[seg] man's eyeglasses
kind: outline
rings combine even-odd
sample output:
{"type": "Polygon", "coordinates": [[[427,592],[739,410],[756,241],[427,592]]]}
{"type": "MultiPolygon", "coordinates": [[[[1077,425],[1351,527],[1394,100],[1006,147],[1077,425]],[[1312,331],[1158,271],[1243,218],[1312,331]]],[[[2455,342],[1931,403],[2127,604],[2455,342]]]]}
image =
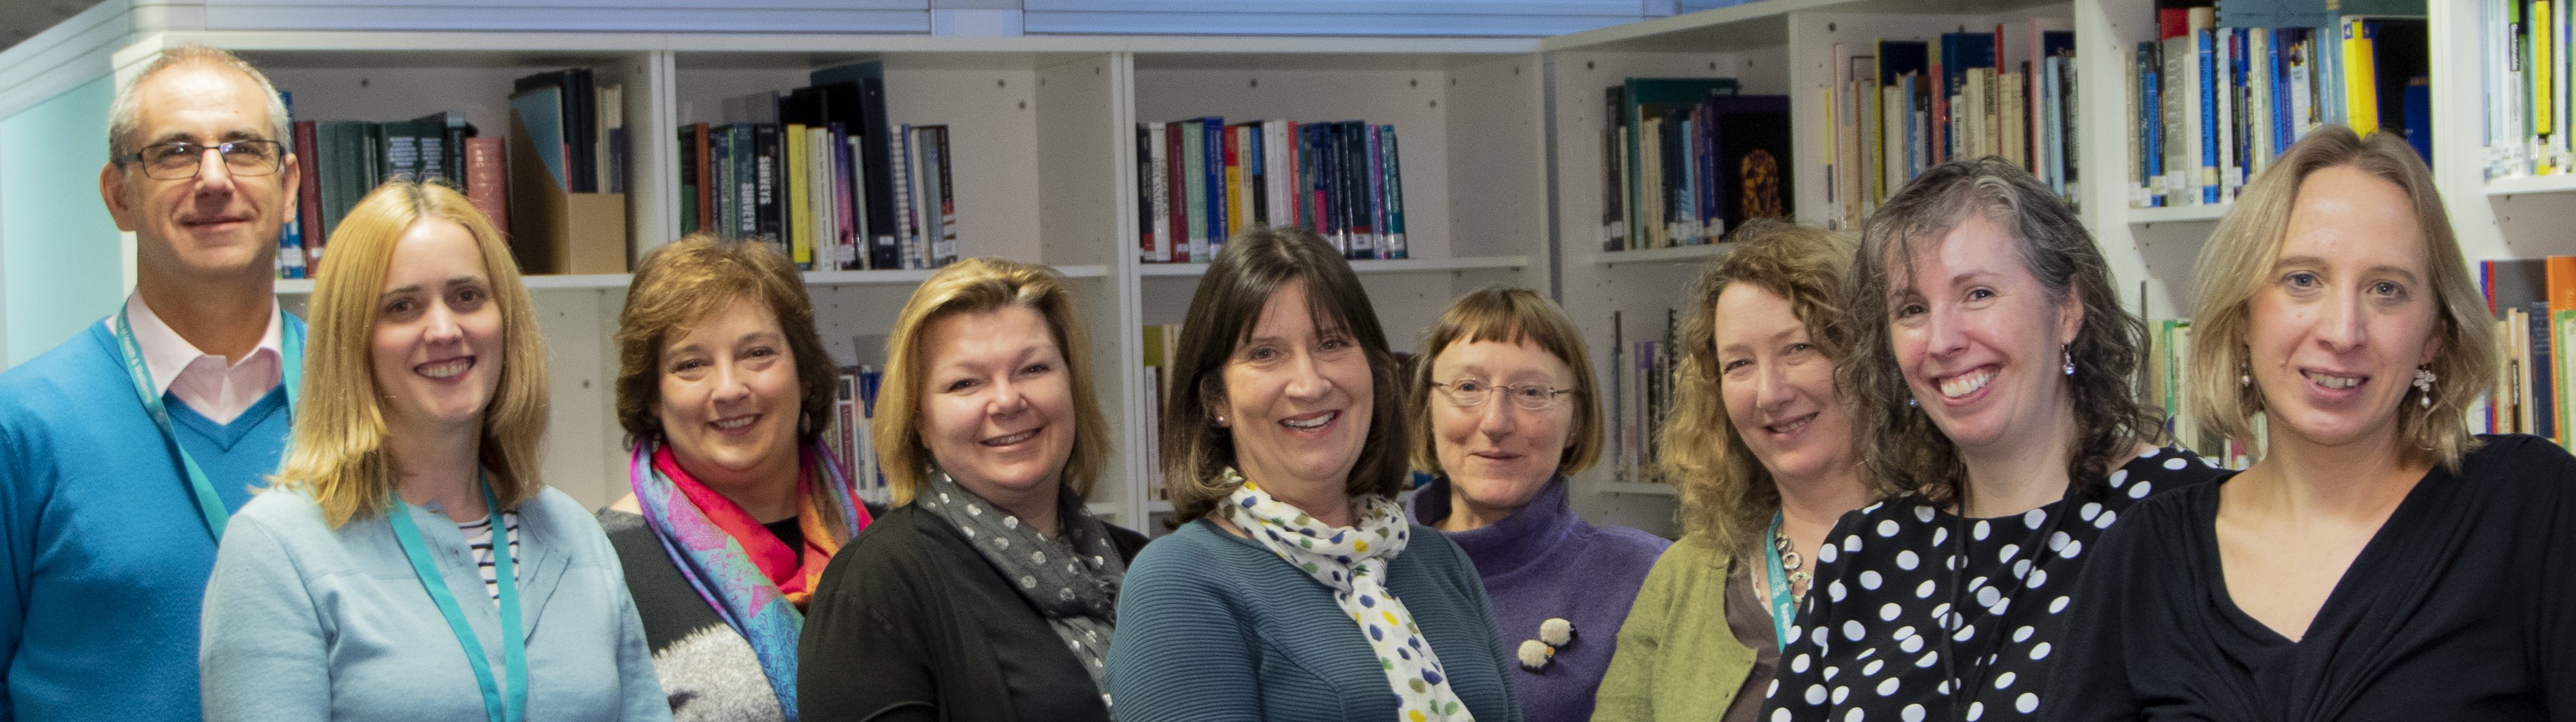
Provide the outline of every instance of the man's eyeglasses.
{"type": "Polygon", "coordinates": [[[145,146],[139,151],[117,159],[120,164],[132,163],[140,165],[148,177],[161,180],[181,180],[194,178],[200,171],[204,154],[209,150],[216,151],[222,158],[228,173],[238,176],[259,176],[276,172],[282,165],[283,148],[280,143],[270,140],[239,140],[210,145],[184,141],[160,143],[145,146]]]}
{"type": "Polygon", "coordinates": [[[1517,407],[1532,411],[1544,411],[1556,405],[1560,396],[1576,393],[1574,389],[1565,389],[1539,385],[1497,385],[1474,379],[1463,379],[1449,383],[1433,382],[1432,386],[1440,390],[1454,404],[1461,407],[1473,407],[1483,404],[1493,393],[1500,393],[1517,407]]]}

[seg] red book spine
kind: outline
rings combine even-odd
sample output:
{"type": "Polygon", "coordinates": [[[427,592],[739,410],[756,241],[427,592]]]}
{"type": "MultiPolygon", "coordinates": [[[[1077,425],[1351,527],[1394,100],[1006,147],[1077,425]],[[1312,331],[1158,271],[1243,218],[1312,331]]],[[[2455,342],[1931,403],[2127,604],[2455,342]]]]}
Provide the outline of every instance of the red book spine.
{"type": "Polygon", "coordinates": [[[694,146],[689,152],[694,152],[696,160],[695,168],[697,177],[694,182],[698,192],[694,201],[697,207],[696,217],[700,227],[691,230],[698,232],[717,232],[714,202],[715,180],[713,161],[710,150],[710,126],[706,123],[697,123],[692,125],[694,146]]]}
{"type": "Polygon", "coordinates": [[[509,233],[509,218],[507,208],[506,170],[502,140],[497,137],[486,136],[465,139],[465,162],[466,190],[469,201],[484,214],[494,228],[505,234],[509,233]]]}
{"type": "Polygon", "coordinates": [[[318,278],[321,258],[327,241],[327,231],[322,222],[319,194],[320,174],[318,168],[320,151],[316,144],[316,131],[313,121],[297,121],[292,124],[293,141],[299,178],[297,190],[298,222],[303,231],[306,274],[308,278],[318,278]]]}

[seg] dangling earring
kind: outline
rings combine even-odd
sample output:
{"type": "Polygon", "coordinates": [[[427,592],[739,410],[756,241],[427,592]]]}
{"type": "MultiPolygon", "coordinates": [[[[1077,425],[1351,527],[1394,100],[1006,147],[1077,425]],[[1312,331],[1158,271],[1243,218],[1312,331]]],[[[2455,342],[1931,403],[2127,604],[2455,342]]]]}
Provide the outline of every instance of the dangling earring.
{"type": "Polygon", "coordinates": [[[2432,395],[2432,387],[2437,379],[2436,375],[2427,368],[2419,366],[2415,371],[2412,380],[2412,384],[2421,394],[2420,401],[2421,407],[2429,409],[2433,402],[2432,395]]]}
{"type": "Polygon", "coordinates": [[[1907,404],[1910,407],[1920,407],[1917,399],[1908,397],[1907,404]]]}
{"type": "Polygon", "coordinates": [[[2071,377],[2076,373],[2076,366],[2071,355],[2071,347],[2066,345],[2062,345],[2063,370],[2064,374],[2071,377]]]}

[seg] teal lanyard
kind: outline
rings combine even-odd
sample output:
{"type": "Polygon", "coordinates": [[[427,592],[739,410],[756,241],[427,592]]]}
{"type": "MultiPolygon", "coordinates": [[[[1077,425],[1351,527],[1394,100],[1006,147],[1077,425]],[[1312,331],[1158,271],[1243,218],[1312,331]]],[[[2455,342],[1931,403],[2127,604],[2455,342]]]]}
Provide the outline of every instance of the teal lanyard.
{"type": "Polygon", "coordinates": [[[467,657],[481,691],[489,722],[518,722],[524,719],[527,683],[527,666],[518,595],[506,524],[486,477],[482,481],[482,492],[495,534],[493,544],[508,695],[505,699],[491,671],[488,658],[454,596],[450,592],[406,506],[396,497],[389,505],[388,516],[396,536],[415,573],[447,621],[467,657]]]}
{"type": "MultiPolygon", "coordinates": [[[[120,310],[115,319],[113,329],[133,386],[147,411],[154,421],[167,447],[181,462],[200,512],[211,535],[220,543],[229,512],[206,474],[178,441],[163,396],[154,392],[151,376],[125,311],[120,310]]],[[[281,381],[287,395],[288,413],[292,412],[298,396],[304,334],[295,324],[284,323],[282,312],[279,317],[282,328],[281,381]]]]}
{"type": "MultiPolygon", "coordinates": [[[[1772,619],[1781,649],[1786,649],[1791,641],[1791,630],[1794,619],[1794,596],[1786,575],[1781,554],[1777,544],[1766,542],[1767,576],[1771,592],[1770,606],[1772,619]]],[[[1782,521],[1781,514],[1775,513],[1767,537],[1774,540],[1778,539],[1782,521]]]]}

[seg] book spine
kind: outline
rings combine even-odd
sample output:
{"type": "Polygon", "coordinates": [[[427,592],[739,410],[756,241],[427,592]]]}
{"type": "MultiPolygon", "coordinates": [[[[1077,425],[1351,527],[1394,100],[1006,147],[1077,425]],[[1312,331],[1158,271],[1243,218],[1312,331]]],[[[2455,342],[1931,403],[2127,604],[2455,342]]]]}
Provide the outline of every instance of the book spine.
{"type": "Polygon", "coordinates": [[[465,157],[464,170],[466,191],[470,202],[489,219],[495,229],[507,234],[509,226],[508,222],[505,155],[502,139],[497,137],[477,137],[464,140],[465,157]]]}
{"type": "Polygon", "coordinates": [[[838,267],[843,270],[865,269],[865,257],[863,229],[866,210],[859,179],[864,175],[858,164],[863,153],[856,144],[859,139],[849,134],[847,125],[835,121],[831,128],[835,167],[834,180],[838,223],[836,239],[839,250],[838,267]]]}
{"type": "MultiPolygon", "coordinates": [[[[297,217],[305,236],[302,251],[302,261],[307,277],[318,277],[321,256],[330,228],[324,224],[320,189],[322,181],[319,165],[324,151],[318,143],[316,127],[313,121],[296,121],[291,125],[299,175],[297,186],[297,217]]],[[[496,226],[507,219],[495,219],[496,226]]]]}
{"type": "Polygon", "coordinates": [[[2202,204],[2214,204],[2220,202],[2219,165],[2220,161],[2220,143],[2217,68],[2217,56],[2214,28],[2196,28],[2193,33],[2196,46],[2197,92],[2200,99],[2198,137],[2200,148],[2199,171],[2197,179],[2202,204]]]}
{"type": "Polygon", "coordinates": [[[916,243],[916,197],[912,182],[911,129],[908,124],[892,128],[888,134],[890,164],[889,174],[892,214],[888,233],[891,237],[892,252],[884,255],[883,264],[876,267],[887,269],[907,269],[915,267],[913,249],[916,243]]]}
{"type": "Polygon", "coordinates": [[[1145,191],[1149,204],[1144,220],[1152,244],[1143,248],[1144,261],[1157,263],[1173,261],[1172,252],[1175,239],[1170,232],[1172,226],[1169,177],[1170,161],[1166,149],[1168,129],[1165,123],[1156,122],[1147,124],[1148,131],[1146,141],[1149,156],[1145,177],[1145,191]]]}
{"type": "Polygon", "coordinates": [[[1370,246],[1373,258],[1381,259],[1389,258],[1382,236],[1386,226],[1387,210],[1384,179],[1384,168],[1380,141],[1372,126],[1362,124],[1359,129],[1363,138],[1365,163],[1363,167],[1365,171],[1371,234],[1370,246]]]}
{"type": "Polygon", "coordinates": [[[955,201],[953,168],[946,126],[934,126],[930,129],[931,151],[935,158],[932,163],[937,175],[938,220],[936,241],[933,248],[933,267],[942,267],[956,261],[958,257],[957,211],[955,201]]]}
{"type": "Polygon", "coordinates": [[[1181,122],[1171,130],[1179,139],[1181,150],[1179,167],[1181,179],[1180,196],[1188,240],[1188,262],[1205,263],[1212,261],[1210,235],[1211,230],[1206,137],[1201,123],[1195,120],[1181,122]]]}
{"type": "Polygon", "coordinates": [[[1169,241],[1162,246],[1168,252],[1163,261],[1179,263],[1193,261],[1191,213],[1195,212],[1188,204],[1188,179],[1192,175],[1185,149],[1188,134],[1186,126],[1176,123],[1161,123],[1160,145],[1162,152],[1160,175],[1163,184],[1160,190],[1166,215],[1164,234],[1169,241]]]}
{"type": "Polygon", "coordinates": [[[775,123],[757,123],[753,128],[756,218],[757,222],[756,237],[795,258],[787,216],[791,207],[786,196],[789,179],[785,172],[786,157],[780,126],[775,123]]]}
{"type": "Polygon", "coordinates": [[[779,209],[782,230],[790,258],[800,269],[811,270],[814,266],[810,205],[811,191],[810,161],[807,150],[807,126],[799,122],[783,125],[778,164],[785,198],[779,209]]]}
{"type": "Polygon", "coordinates": [[[1206,211],[1206,231],[1208,254],[1204,256],[1198,253],[1194,242],[1193,260],[1202,257],[1213,260],[1213,253],[1221,248],[1231,229],[1226,191],[1227,187],[1227,160],[1225,150],[1225,132],[1222,118],[1208,117],[1200,120],[1204,193],[1204,203],[1198,206],[1206,211]]]}
{"type": "Polygon", "coordinates": [[[1220,127],[1218,139],[1222,147],[1222,201],[1227,222],[1221,235],[1229,237],[1242,231],[1248,217],[1243,211],[1245,205],[1243,157],[1240,128],[1220,127]]]}
{"type": "Polygon", "coordinates": [[[1387,226],[1383,233],[1386,240],[1388,259],[1404,259],[1409,257],[1402,186],[1402,174],[1395,125],[1381,125],[1380,130],[1384,163],[1387,213],[1387,226]]]}

